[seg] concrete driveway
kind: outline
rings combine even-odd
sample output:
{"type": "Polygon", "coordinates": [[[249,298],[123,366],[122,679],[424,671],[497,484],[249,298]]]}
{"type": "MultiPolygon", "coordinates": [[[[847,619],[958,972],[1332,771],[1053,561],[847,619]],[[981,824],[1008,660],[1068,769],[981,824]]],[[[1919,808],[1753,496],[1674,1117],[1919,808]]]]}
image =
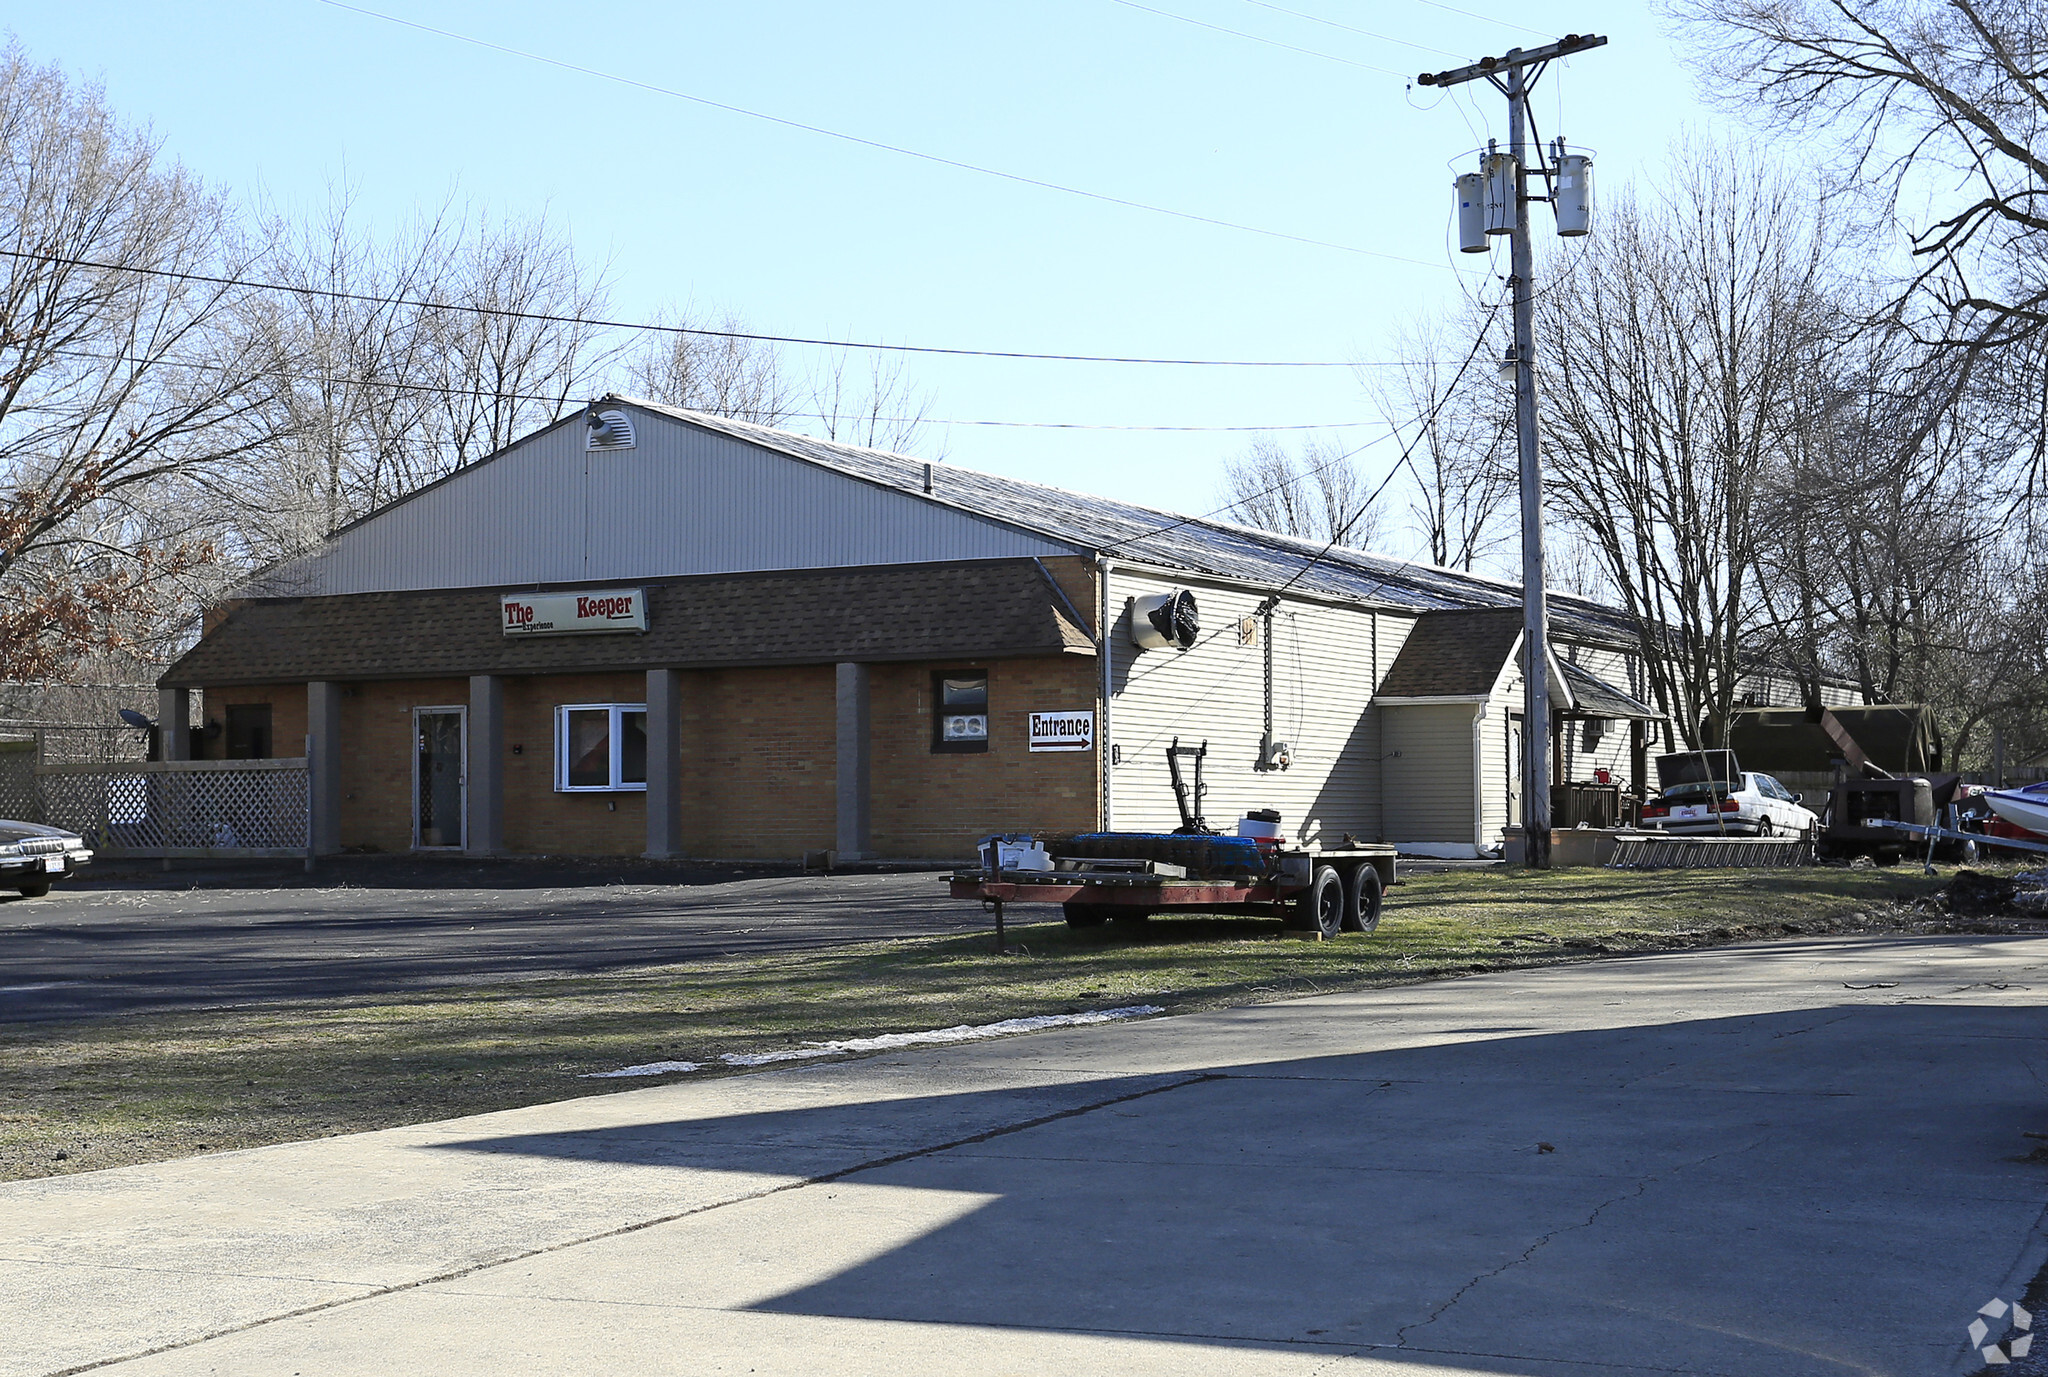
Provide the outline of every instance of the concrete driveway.
{"type": "Polygon", "coordinates": [[[2022,1132],[2048,1129],[2048,1034],[2041,1008],[2048,938],[1808,940],[1496,975],[659,1087],[399,1130],[0,1187],[0,1373],[311,1373],[1206,1374],[1921,1374],[1974,1371],[1965,1326],[1992,1297],[2017,1298],[2047,1262],[2048,1173],[2022,1132]]]}
{"type": "Polygon", "coordinates": [[[160,880],[60,888],[42,899],[0,901],[0,1023],[93,1017],[138,1010],[334,997],[665,964],[724,954],[800,951],[864,940],[978,930],[987,923],[976,905],[952,900],[937,873],[705,877],[678,884],[642,865],[613,878],[517,863],[424,867],[353,865],[348,858],[327,862],[311,883],[288,871],[279,885],[216,875],[205,888],[182,888],[176,871],[160,880]]]}

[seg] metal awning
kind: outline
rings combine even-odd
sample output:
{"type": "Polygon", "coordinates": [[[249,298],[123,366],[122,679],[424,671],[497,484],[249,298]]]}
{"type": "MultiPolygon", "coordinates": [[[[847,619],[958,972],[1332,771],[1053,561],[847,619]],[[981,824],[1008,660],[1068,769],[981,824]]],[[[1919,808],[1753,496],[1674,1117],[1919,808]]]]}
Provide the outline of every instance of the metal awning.
{"type": "Polygon", "coordinates": [[[1584,719],[1608,719],[1662,721],[1665,715],[1609,684],[1572,662],[1560,661],[1559,666],[1570,691],[1573,707],[1556,714],[1561,717],[1584,719]]]}

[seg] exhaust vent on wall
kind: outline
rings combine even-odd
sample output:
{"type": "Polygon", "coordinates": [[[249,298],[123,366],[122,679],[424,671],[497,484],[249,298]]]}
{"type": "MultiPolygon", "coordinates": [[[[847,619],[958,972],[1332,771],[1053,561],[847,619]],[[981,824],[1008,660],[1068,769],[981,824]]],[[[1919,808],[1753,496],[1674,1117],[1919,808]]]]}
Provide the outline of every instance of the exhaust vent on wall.
{"type": "Polygon", "coordinates": [[[1165,594],[1134,597],[1130,602],[1130,635],[1133,643],[1143,649],[1174,647],[1180,650],[1190,649],[1199,637],[1199,618],[1194,595],[1185,589],[1165,594]]]}
{"type": "Polygon", "coordinates": [[[630,418],[622,411],[614,409],[601,410],[591,409],[586,415],[587,426],[586,451],[633,449],[637,443],[630,418]]]}

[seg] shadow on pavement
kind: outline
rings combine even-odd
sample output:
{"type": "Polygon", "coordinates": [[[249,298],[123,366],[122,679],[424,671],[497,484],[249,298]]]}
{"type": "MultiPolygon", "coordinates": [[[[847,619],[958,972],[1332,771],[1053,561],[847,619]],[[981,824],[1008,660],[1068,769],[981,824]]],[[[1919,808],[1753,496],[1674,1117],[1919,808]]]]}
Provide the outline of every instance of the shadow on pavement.
{"type": "MultiPolygon", "coordinates": [[[[1115,1077],[1060,1083],[1069,1107],[1048,1115],[1044,1086],[445,1144],[451,1150],[808,1176],[821,1146],[857,1146],[875,1155],[830,1185],[727,1207],[646,1231],[639,1247],[677,1279],[720,1268],[731,1251],[766,1250],[787,1261],[785,1283],[740,1308],[790,1314],[1142,1335],[1181,1342],[1366,1352],[1376,1359],[1513,1374],[1618,1368],[1762,1374],[1933,1373],[1961,1357],[1965,1326],[2026,1248],[2048,1192],[2048,1166],[2027,1159],[2022,1131],[2048,1128],[2048,1094],[2027,1068],[2045,1049],[2040,1013],[2010,1006],[1855,1005],[1584,1032],[1494,1037],[1398,1050],[1229,1066],[1176,1078],[1115,1077]],[[808,1268],[804,1258],[845,1255],[847,1237],[899,1240],[846,1267],[808,1268]],[[932,1227],[912,1224],[933,1192],[985,1198],[977,1207],[928,1210],[932,1227]]],[[[595,1252],[575,1263],[594,1298],[644,1296],[645,1272],[607,1277],[595,1252]]]]}

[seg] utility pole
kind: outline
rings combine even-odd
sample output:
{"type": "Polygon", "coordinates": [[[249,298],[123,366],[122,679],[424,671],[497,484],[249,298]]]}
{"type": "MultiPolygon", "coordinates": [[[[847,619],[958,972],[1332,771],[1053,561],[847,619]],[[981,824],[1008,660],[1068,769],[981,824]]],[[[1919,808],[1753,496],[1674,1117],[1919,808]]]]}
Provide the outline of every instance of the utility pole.
{"type": "MultiPolygon", "coordinates": [[[[1531,146],[1528,96],[1550,60],[1607,44],[1606,37],[1574,34],[1534,50],[1513,49],[1459,69],[1418,75],[1420,85],[1446,87],[1484,78],[1508,98],[1510,166],[1495,171],[1496,159],[1488,159],[1493,202],[1484,232],[1509,234],[1515,407],[1520,479],[1524,629],[1524,732],[1522,820],[1525,865],[1544,870],[1550,866],[1550,785],[1551,719],[1541,471],[1538,441],[1533,324],[1533,260],[1528,191],[1531,146]]],[[[1561,234],[1585,234],[1590,207],[1589,162],[1580,158],[1573,210],[1578,216],[1568,229],[1560,192],[1560,170],[1545,161],[1540,144],[1534,144],[1538,170],[1549,185],[1547,199],[1559,207],[1561,234]]],[[[1484,252],[1486,244],[1465,231],[1471,217],[1461,213],[1461,249],[1484,252]]],[[[1561,139],[1555,162],[1565,162],[1561,139]]]]}

